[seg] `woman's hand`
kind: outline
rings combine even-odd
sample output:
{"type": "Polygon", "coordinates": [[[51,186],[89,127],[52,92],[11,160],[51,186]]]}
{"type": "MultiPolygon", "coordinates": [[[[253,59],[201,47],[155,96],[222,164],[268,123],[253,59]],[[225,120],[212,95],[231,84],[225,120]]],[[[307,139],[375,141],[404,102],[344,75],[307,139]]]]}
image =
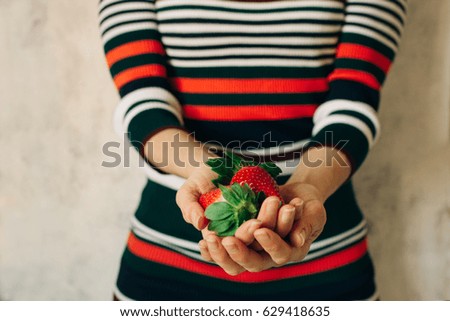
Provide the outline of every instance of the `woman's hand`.
{"type": "Polygon", "coordinates": [[[321,233],[326,221],[326,213],[323,206],[324,198],[316,187],[312,185],[303,183],[291,183],[279,187],[282,196],[288,203],[279,208],[279,200],[275,197],[269,197],[264,201],[257,219],[245,222],[237,231],[235,236],[221,239],[206,229],[202,231],[204,238],[199,244],[203,258],[215,262],[225,270],[228,274],[235,275],[245,271],[256,272],[283,265],[289,262],[302,261],[307,254],[312,243],[321,233]]]}
{"type": "Polygon", "coordinates": [[[176,202],[181,210],[184,220],[193,225],[196,229],[201,230],[207,226],[207,220],[204,214],[204,210],[198,201],[200,195],[205,193],[217,187],[212,182],[213,179],[217,177],[217,174],[210,169],[207,165],[202,163],[197,169],[196,168],[178,191],[176,195],[176,202]]]}

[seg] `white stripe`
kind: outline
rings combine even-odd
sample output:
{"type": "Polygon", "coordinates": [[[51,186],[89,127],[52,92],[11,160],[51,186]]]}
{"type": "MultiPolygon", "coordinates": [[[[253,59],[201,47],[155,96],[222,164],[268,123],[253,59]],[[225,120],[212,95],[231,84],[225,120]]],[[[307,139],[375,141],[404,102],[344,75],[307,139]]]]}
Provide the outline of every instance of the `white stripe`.
{"type": "MultiPolygon", "coordinates": [[[[395,4],[392,2],[396,2],[394,1],[377,1],[376,4],[378,6],[383,7],[392,12],[395,13],[402,18],[405,19],[406,15],[405,11],[395,4]]],[[[349,9],[353,7],[354,6],[353,2],[355,2],[359,4],[364,3],[370,4],[374,4],[374,0],[347,0],[349,9]]],[[[397,2],[402,2],[405,7],[407,6],[406,1],[401,1],[397,0],[397,2]]]]}
{"type": "Polygon", "coordinates": [[[234,21],[243,21],[241,22],[250,21],[259,22],[295,20],[308,19],[325,20],[323,21],[336,20],[343,20],[344,15],[340,13],[336,13],[310,10],[311,11],[287,11],[289,12],[253,13],[232,12],[222,11],[216,11],[205,9],[188,9],[180,10],[178,7],[173,10],[158,12],[157,16],[159,21],[163,22],[167,20],[174,19],[190,18],[217,19],[234,21]]]}
{"type": "Polygon", "coordinates": [[[130,3],[124,3],[116,5],[115,5],[104,10],[99,16],[99,21],[103,20],[108,16],[119,13],[124,11],[137,10],[146,10],[151,9],[155,6],[152,5],[148,2],[142,2],[140,3],[132,2],[130,3]]]}
{"type": "Polygon", "coordinates": [[[395,52],[397,52],[397,45],[391,41],[387,39],[378,33],[366,28],[357,26],[349,25],[344,25],[342,32],[347,33],[353,33],[362,35],[371,38],[378,41],[391,49],[395,52]]]}
{"type": "Polygon", "coordinates": [[[376,111],[369,105],[365,103],[347,100],[337,100],[339,99],[329,101],[321,105],[315,112],[313,119],[314,123],[318,123],[324,119],[332,113],[339,111],[352,111],[357,112],[363,115],[369,119],[375,128],[376,133],[375,134],[374,142],[376,142],[379,136],[380,129],[380,125],[378,117],[376,111]]]}
{"type": "MultiPolygon", "coordinates": [[[[132,228],[140,231],[142,235],[145,235],[145,238],[153,241],[158,240],[163,241],[161,242],[169,243],[177,247],[192,250],[190,251],[200,252],[199,246],[198,246],[197,242],[194,242],[165,234],[155,230],[141,223],[136,217],[132,217],[131,222],[132,228]]],[[[180,214],[181,216],[181,211],[180,214]]]]}
{"type": "Polygon", "coordinates": [[[400,30],[404,29],[403,28],[402,22],[396,17],[381,10],[366,6],[362,5],[353,5],[348,8],[348,12],[358,15],[359,14],[366,14],[383,19],[383,20],[392,24],[400,30]]]}
{"type": "Polygon", "coordinates": [[[142,22],[140,23],[135,23],[123,25],[112,29],[105,33],[102,37],[103,43],[107,43],[107,42],[115,37],[119,36],[128,32],[139,31],[154,30],[158,29],[156,23],[152,22],[142,22]]]}
{"type": "Polygon", "coordinates": [[[258,37],[236,36],[211,37],[201,38],[191,38],[162,36],[162,42],[167,46],[183,46],[189,48],[195,46],[213,46],[222,45],[245,44],[275,45],[291,45],[295,46],[314,45],[327,45],[334,46],[337,42],[337,37],[326,37],[322,38],[304,37],[258,37]]]}
{"type": "Polygon", "coordinates": [[[185,23],[181,24],[177,23],[159,23],[159,29],[162,34],[170,33],[187,34],[204,34],[205,32],[210,33],[226,33],[230,32],[243,33],[254,33],[258,34],[263,33],[288,33],[297,32],[301,33],[320,32],[339,32],[341,28],[340,24],[335,26],[304,23],[272,25],[260,25],[230,24],[231,25],[215,23],[185,23]]]}
{"type": "Polygon", "coordinates": [[[175,114],[179,114],[178,118],[182,117],[181,116],[181,106],[177,99],[168,91],[162,88],[156,87],[152,88],[144,88],[136,90],[128,94],[122,98],[117,107],[115,111],[114,118],[114,127],[117,134],[122,135],[124,131],[123,122],[126,114],[129,108],[133,105],[139,102],[146,100],[155,99],[162,100],[166,101],[169,106],[173,107],[175,114]]]}
{"type": "Polygon", "coordinates": [[[353,236],[338,243],[334,244],[334,245],[323,249],[313,253],[308,254],[303,261],[307,261],[311,260],[315,258],[324,256],[327,254],[340,249],[346,246],[359,240],[362,240],[367,234],[367,227],[360,232],[353,236]]]}
{"type": "Polygon", "coordinates": [[[175,112],[173,108],[168,107],[167,105],[152,103],[144,103],[134,108],[129,112],[127,114],[125,118],[123,123],[124,133],[128,133],[129,131],[128,129],[129,125],[133,119],[135,117],[139,114],[145,111],[155,109],[163,110],[167,111],[171,113],[178,119],[182,125],[183,121],[180,115],[175,112]]]}
{"type": "MultiPolygon", "coordinates": [[[[129,13],[117,15],[112,17],[108,19],[102,23],[100,29],[101,33],[102,33],[107,29],[117,24],[122,23],[129,22],[130,25],[132,21],[143,20],[147,20],[152,23],[152,20],[156,19],[156,15],[154,13],[148,12],[138,12],[136,13],[129,13]]],[[[118,28],[119,26],[115,27],[118,28]]],[[[114,29],[116,28],[111,28],[114,29]]]]}
{"type": "Polygon", "coordinates": [[[268,148],[253,149],[243,150],[244,149],[229,148],[219,145],[211,143],[205,142],[205,147],[222,151],[228,151],[250,156],[252,155],[263,156],[272,156],[278,155],[281,153],[285,154],[286,153],[300,149],[306,145],[310,141],[307,139],[299,141],[268,148]]]}
{"type": "Polygon", "coordinates": [[[292,49],[276,48],[258,47],[256,48],[230,48],[222,49],[200,50],[192,50],[166,49],[167,55],[173,58],[202,57],[216,57],[232,55],[257,55],[268,56],[272,55],[300,57],[314,57],[320,55],[334,55],[336,51],[336,48],[320,49],[292,49]]]}
{"type": "Polygon", "coordinates": [[[276,66],[299,67],[322,67],[327,65],[331,65],[334,61],[334,59],[317,59],[313,60],[291,59],[258,59],[224,59],[202,60],[182,60],[172,59],[169,61],[173,66],[178,67],[227,67],[250,66],[276,66]]]}
{"type": "Polygon", "coordinates": [[[160,239],[156,239],[150,238],[137,229],[133,232],[138,236],[149,241],[151,241],[160,245],[171,249],[179,253],[189,257],[200,261],[209,262],[204,259],[203,258],[200,254],[189,251],[164,241],[160,239]]]}
{"type": "Polygon", "coordinates": [[[385,24],[379,22],[379,21],[366,17],[359,16],[355,15],[350,15],[346,17],[346,22],[351,23],[355,23],[364,25],[366,27],[370,27],[380,32],[380,36],[386,38],[386,41],[390,41],[389,39],[384,36],[381,32],[385,33],[386,34],[392,38],[397,42],[399,41],[399,35],[390,27],[385,24]]]}
{"type": "Polygon", "coordinates": [[[337,124],[346,124],[358,129],[366,138],[370,149],[374,143],[374,139],[371,131],[367,124],[360,120],[354,117],[347,115],[330,115],[330,116],[321,121],[314,126],[313,131],[313,135],[315,135],[324,128],[330,125],[337,124]]]}
{"type": "Polygon", "coordinates": [[[367,222],[363,219],[359,224],[343,233],[334,236],[326,239],[320,240],[322,241],[313,242],[310,248],[310,251],[315,251],[330,245],[334,243],[336,243],[345,239],[351,235],[362,229],[365,229],[367,222]]]}
{"type": "Polygon", "coordinates": [[[256,11],[259,9],[264,10],[270,9],[287,8],[321,7],[328,8],[342,8],[342,4],[338,1],[332,0],[310,1],[312,0],[294,1],[285,0],[279,1],[274,1],[258,3],[258,6],[251,2],[226,1],[208,0],[191,0],[188,2],[185,0],[166,0],[164,1],[156,1],[156,8],[162,8],[176,6],[190,5],[197,6],[210,6],[222,8],[249,9],[256,11]]]}
{"type": "Polygon", "coordinates": [[[128,297],[122,293],[116,285],[113,291],[113,293],[117,298],[118,300],[123,301],[134,301],[134,300],[128,297]]]}
{"type": "Polygon", "coordinates": [[[107,6],[111,4],[113,4],[117,3],[117,4],[123,1],[124,0],[104,0],[99,3],[99,11],[100,11],[107,6]]]}

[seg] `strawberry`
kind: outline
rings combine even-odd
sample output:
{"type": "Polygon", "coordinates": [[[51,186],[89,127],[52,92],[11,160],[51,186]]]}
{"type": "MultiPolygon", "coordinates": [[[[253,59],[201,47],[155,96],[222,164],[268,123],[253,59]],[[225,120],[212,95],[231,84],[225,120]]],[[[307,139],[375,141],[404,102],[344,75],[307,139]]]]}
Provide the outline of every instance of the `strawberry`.
{"type": "Polygon", "coordinates": [[[206,193],[201,195],[199,198],[199,202],[201,206],[205,209],[214,202],[223,200],[222,193],[219,187],[214,189],[206,193]]]}
{"type": "Polygon", "coordinates": [[[279,192],[279,187],[274,178],[263,167],[259,166],[248,166],[241,169],[232,177],[231,184],[236,183],[247,183],[250,187],[255,193],[263,192],[266,197],[273,196],[277,196],[281,200],[283,200],[279,192]]]}
{"type": "Polygon", "coordinates": [[[199,202],[204,209],[206,218],[209,219],[208,229],[216,232],[218,236],[224,236],[233,235],[237,229],[243,222],[256,217],[258,213],[263,200],[269,196],[277,196],[283,204],[275,178],[282,170],[272,163],[266,163],[258,164],[243,159],[230,152],[226,152],[224,157],[208,160],[207,164],[218,174],[218,178],[213,180],[213,182],[217,188],[199,197],[199,202]]]}
{"type": "Polygon", "coordinates": [[[199,197],[199,202],[205,210],[205,215],[209,220],[208,229],[216,232],[218,236],[229,236],[233,235],[239,226],[244,222],[250,219],[255,218],[259,210],[261,202],[261,193],[257,194],[246,184],[235,183],[229,186],[224,186],[219,184],[219,187],[207,193],[203,194],[199,197]]]}
{"type": "Polygon", "coordinates": [[[208,160],[207,164],[212,168],[212,170],[219,174],[218,178],[212,181],[217,186],[219,184],[228,185],[234,183],[247,183],[255,193],[264,192],[265,197],[272,196],[276,196],[280,198],[280,201],[283,201],[279,191],[279,187],[275,180],[277,176],[281,173],[281,169],[274,164],[269,162],[265,163],[257,164],[253,162],[245,160],[230,152],[226,152],[225,157],[208,160]]]}

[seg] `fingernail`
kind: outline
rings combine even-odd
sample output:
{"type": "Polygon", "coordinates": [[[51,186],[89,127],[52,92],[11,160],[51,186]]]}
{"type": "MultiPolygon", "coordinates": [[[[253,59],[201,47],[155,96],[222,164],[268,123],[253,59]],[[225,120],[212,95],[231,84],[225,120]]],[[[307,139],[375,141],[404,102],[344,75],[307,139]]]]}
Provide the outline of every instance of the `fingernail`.
{"type": "Polygon", "coordinates": [[[305,244],[306,238],[306,233],[304,230],[300,232],[297,236],[297,242],[299,247],[301,247],[305,244]]]}
{"type": "Polygon", "coordinates": [[[269,235],[268,234],[264,232],[265,233],[260,233],[257,235],[260,240],[265,241],[269,241],[270,239],[269,235]]]}
{"type": "Polygon", "coordinates": [[[206,240],[209,246],[213,249],[217,249],[218,246],[217,245],[216,239],[212,237],[208,237],[206,240]]]}
{"type": "Polygon", "coordinates": [[[238,249],[236,245],[232,243],[230,244],[223,244],[225,248],[226,248],[228,252],[232,254],[237,253],[238,249]]]}
{"type": "Polygon", "coordinates": [[[253,222],[252,222],[249,227],[249,230],[255,230],[261,226],[262,222],[263,221],[258,220],[253,222]]]}
{"type": "Polygon", "coordinates": [[[198,230],[202,229],[203,223],[204,221],[203,216],[200,216],[197,220],[197,226],[196,224],[197,229],[200,229],[198,230]]]}
{"type": "Polygon", "coordinates": [[[283,213],[283,215],[281,217],[281,221],[284,223],[289,223],[295,211],[295,208],[291,207],[288,207],[283,213]]]}
{"type": "Polygon", "coordinates": [[[300,200],[294,203],[296,204],[294,205],[297,209],[302,207],[304,205],[304,201],[302,200],[300,200]]]}

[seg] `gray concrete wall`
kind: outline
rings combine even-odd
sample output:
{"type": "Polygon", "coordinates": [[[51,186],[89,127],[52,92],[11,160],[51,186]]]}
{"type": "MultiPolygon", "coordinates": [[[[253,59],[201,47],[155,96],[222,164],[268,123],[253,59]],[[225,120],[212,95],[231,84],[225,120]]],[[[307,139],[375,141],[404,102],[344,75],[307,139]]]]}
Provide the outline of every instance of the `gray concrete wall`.
{"type": "MultiPolygon", "coordinates": [[[[109,300],[128,228],[128,220],[136,206],[145,177],[136,166],[136,155],[132,154],[131,167],[103,168],[102,144],[118,140],[112,129],[112,113],[118,98],[105,66],[97,27],[96,0],[42,0],[0,0],[0,106],[0,298],[6,300],[109,300]]],[[[355,178],[357,193],[370,224],[370,248],[375,262],[379,287],[384,300],[419,300],[450,299],[450,263],[449,158],[450,18],[450,0],[411,0],[409,18],[401,49],[384,91],[381,110],[382,137],[355,178]]]]}

